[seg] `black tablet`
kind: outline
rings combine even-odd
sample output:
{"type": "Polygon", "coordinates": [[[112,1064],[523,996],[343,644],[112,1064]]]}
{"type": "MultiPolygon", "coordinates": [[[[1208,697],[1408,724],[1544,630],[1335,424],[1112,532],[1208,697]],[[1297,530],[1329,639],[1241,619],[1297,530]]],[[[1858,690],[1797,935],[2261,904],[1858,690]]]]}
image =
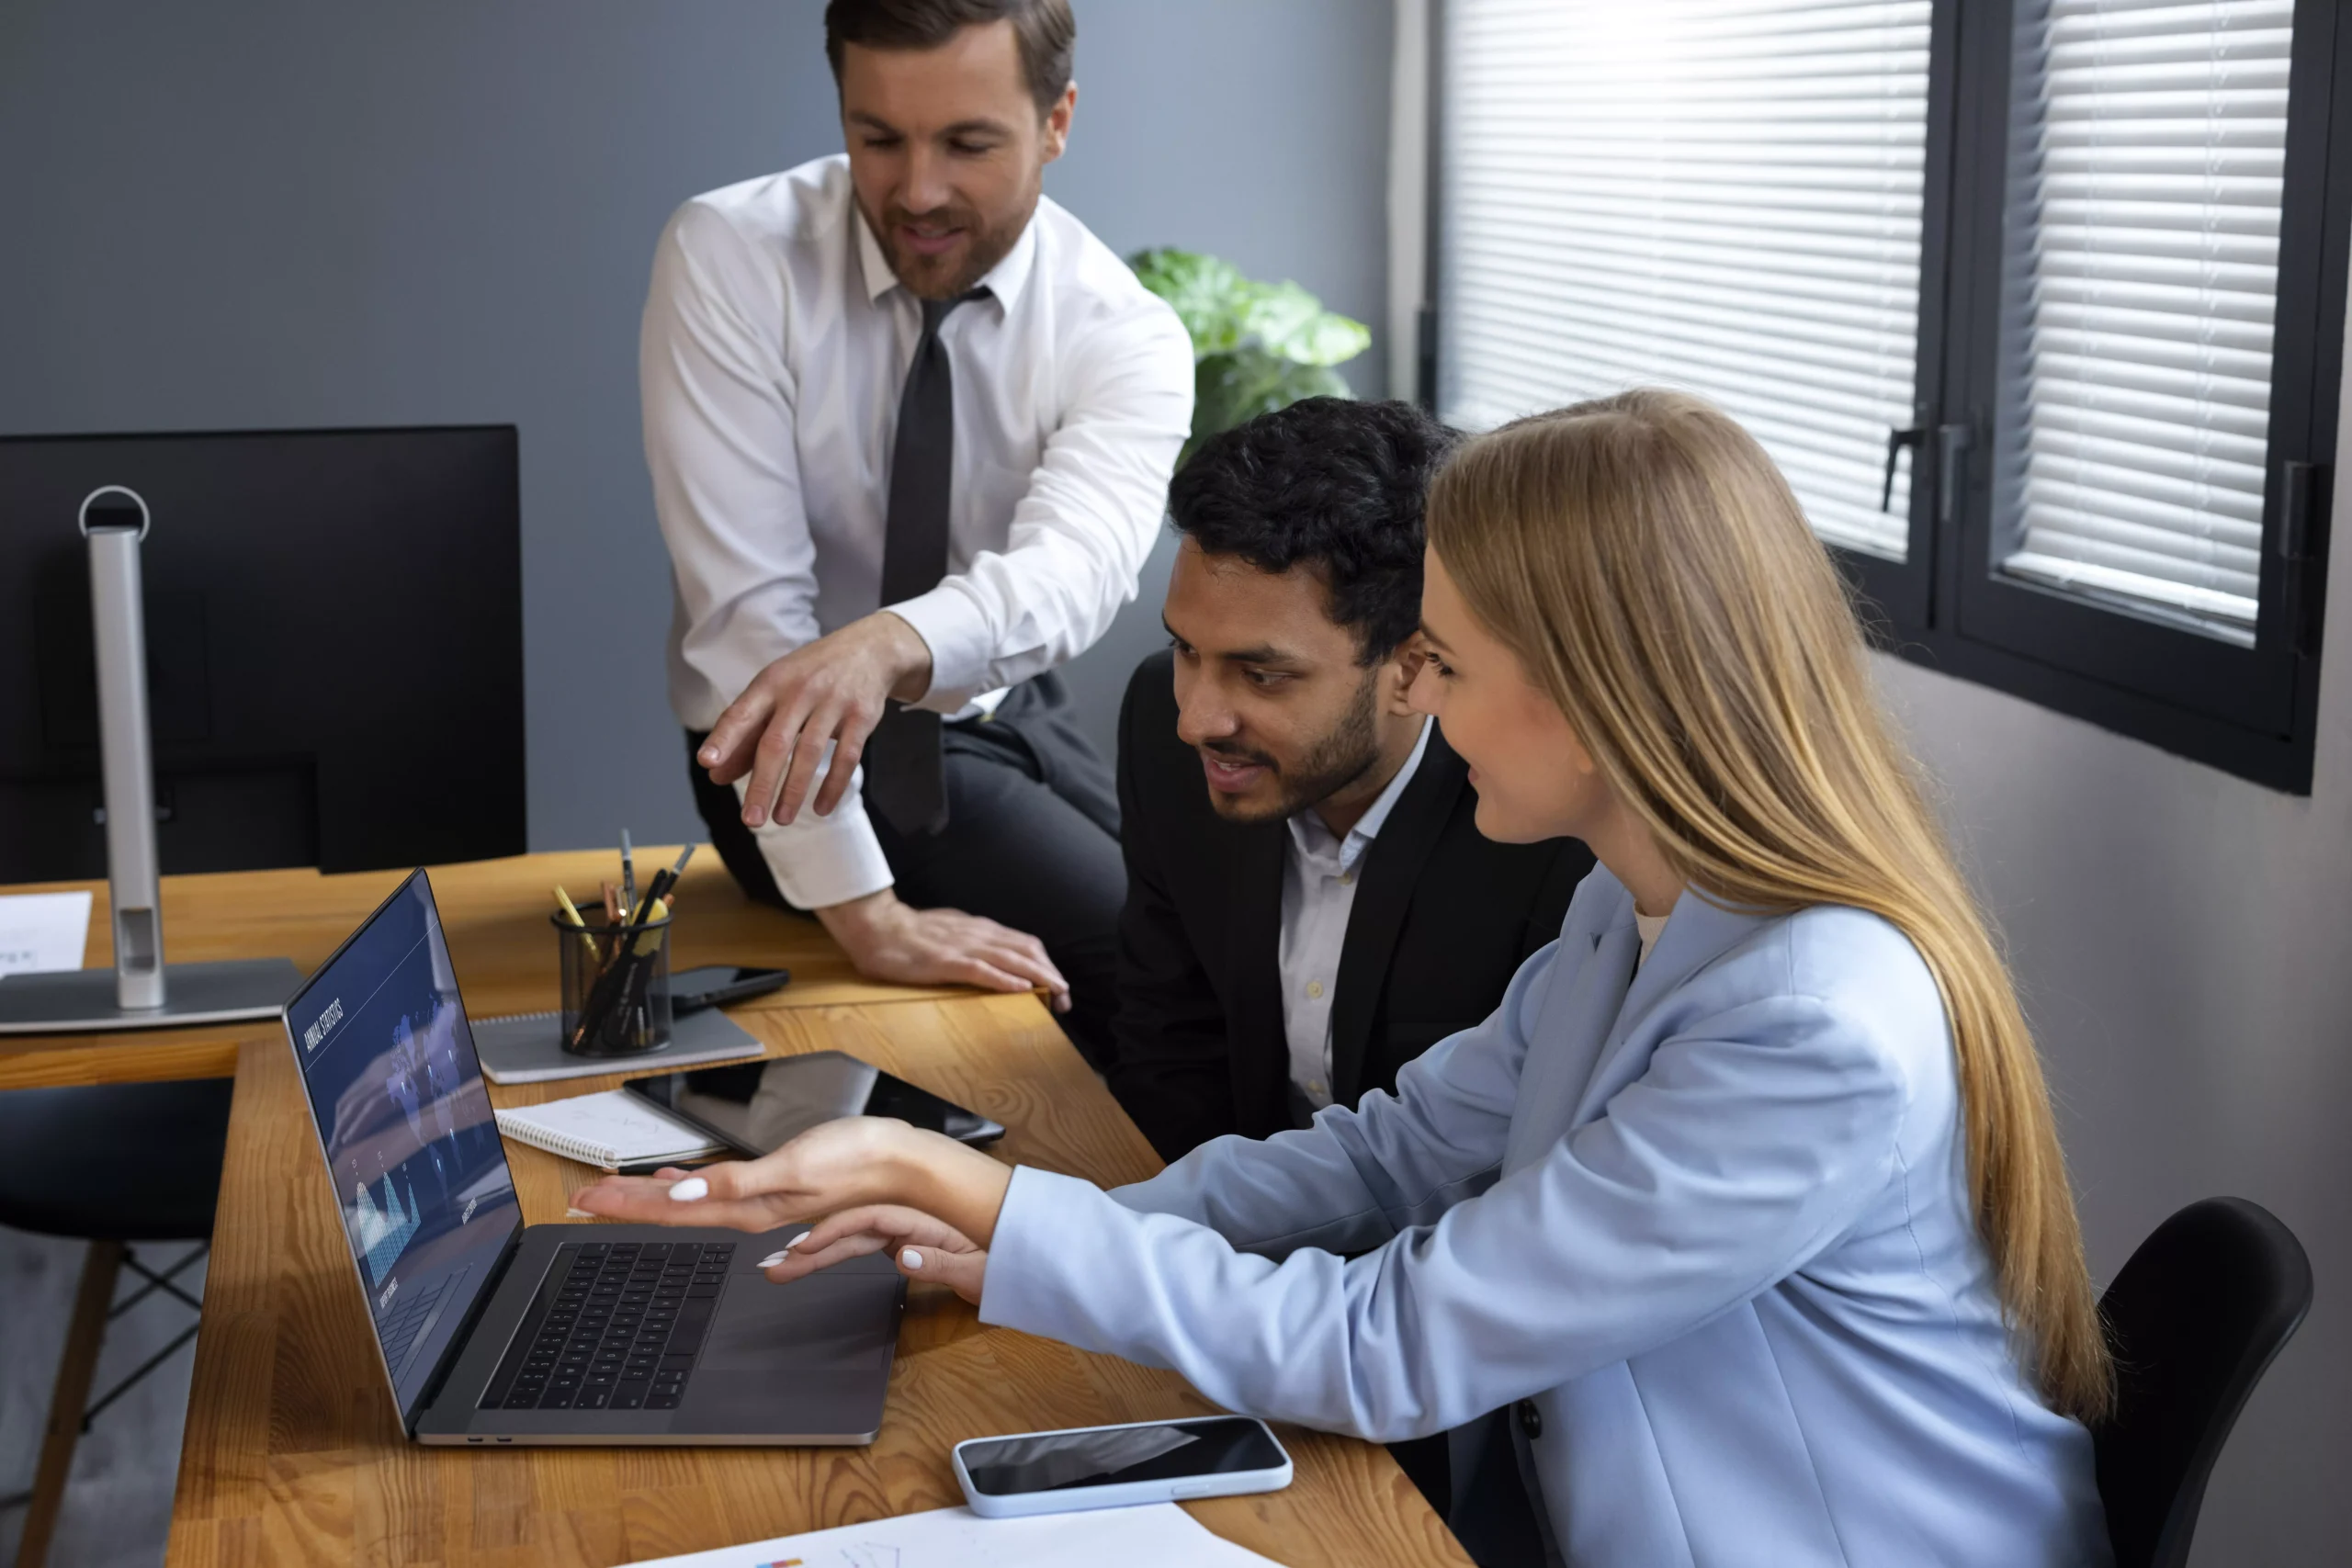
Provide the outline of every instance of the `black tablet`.
{"type": "Polygon", "coordinates": [[[977,1145],[1001,1138],[1004,1127],[843,1053],[829,1051],[702,1068],[628,1081],[624,1088],[749,1156],[766,1154],[809,1128],[830,1120],[858,1115],[890,1117],[977,1145]]]}

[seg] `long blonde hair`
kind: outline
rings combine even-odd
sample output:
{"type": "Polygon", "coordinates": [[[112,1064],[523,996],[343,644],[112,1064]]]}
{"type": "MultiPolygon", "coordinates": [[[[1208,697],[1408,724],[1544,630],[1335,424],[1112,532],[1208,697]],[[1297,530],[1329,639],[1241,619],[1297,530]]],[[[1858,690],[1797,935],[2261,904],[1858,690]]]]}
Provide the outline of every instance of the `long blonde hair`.
{"type": "Polygon", "coordinates": [[[1858,620],[1836,570],[1771,458],[1729,417],[1690,395],[1640,389],[1519,421],[1466,443],[1434,481],[1427,511],[1428,540],[1470,607],[1553,697],[1618,795],[1643,819],[1684,882],[1719,904],[1774,912],[1829,903],[1873,911],[1905,933],[1940,988],[1955,1052],[1974,1216],[1996,1270],[2005,1316],[2030,1353],[2044,1395],[2055,1408],[2093,1420],[2111,1406],[2112,1374],[2041,1064],[2003,959],[1874,697],[1858,620]]]}

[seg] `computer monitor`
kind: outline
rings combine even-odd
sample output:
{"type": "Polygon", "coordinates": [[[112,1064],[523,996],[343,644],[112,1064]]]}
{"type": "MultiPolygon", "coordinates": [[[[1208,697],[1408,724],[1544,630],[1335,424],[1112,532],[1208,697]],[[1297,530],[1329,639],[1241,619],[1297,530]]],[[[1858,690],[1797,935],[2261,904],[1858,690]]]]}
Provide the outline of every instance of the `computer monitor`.
{"type": "Polygon", "coordinates": [[[297,1048],[308,1099],[389,1377],[404,1420],[411,1421],[437,1366],[491,1284],[522,1220],[429,884],[418,870],[287,1004],[284,1023],[297,1048]]]}
{"type": "Polygon", "coordinates": [[[135,491],[151,517],[141,551],[161,869],[179,873],[313,865],[333,873],[520,854],[526,849],[517,443],[514,426],[478,427],[0,438],[0,883],[102,878],[107,874],[86,542],[76,521],[84,500],[106,485],[135,491]]]}

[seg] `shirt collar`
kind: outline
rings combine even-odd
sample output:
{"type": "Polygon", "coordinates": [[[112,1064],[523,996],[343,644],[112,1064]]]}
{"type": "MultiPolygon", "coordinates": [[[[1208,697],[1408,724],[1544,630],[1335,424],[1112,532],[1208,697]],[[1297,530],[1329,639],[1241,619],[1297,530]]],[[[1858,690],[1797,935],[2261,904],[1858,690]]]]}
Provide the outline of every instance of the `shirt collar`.
{"type": "MultiPolygon", "coordinates": [[[[1425,716],[1415,745],[1399,770],[1336,848],[1341,871],[1350,870],[1376,836],[1416,772],[1426,750],[1432,726],[1425,716]]],[[[1332,836],[1320,816],[1311,807],[1290,818],[1288,824],[1295,847],[1305,855],[1331,854],[1332,836]]]]}
{"type": "MultiPolygon", "coordinates": [[[[1019,238],[1003,258],[974,286],[987,288],[1003,310],[1009,310],[1035,267],[1037,219],[1034,212],[1019,238]]],[[[862,278],[870,303],[877,302],[893,289],[902,288],[858,203],[851,199],[862,278]]]]}

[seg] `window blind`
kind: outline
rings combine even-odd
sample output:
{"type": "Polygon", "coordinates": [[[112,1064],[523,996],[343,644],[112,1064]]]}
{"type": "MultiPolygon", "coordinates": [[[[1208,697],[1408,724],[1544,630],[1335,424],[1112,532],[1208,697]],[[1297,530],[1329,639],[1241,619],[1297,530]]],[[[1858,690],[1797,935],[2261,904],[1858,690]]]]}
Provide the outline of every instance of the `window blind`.
{"type": "Polygon", "coordinates": [[[2012,145],[2005,262],[2003,388],[1996,518],[2007,525],[2004,572],[2171,620],[2251,647],[2256,609],[2293,0],[2019,0],[2012,74],[2012,145]]]}
{"type": "Polygon", "coordinates": [[[1829,540],[1900,560],[1906,549],[1909,468],[1901,464],[1886,507],[1880,497],[1891,431],[1913,424],[1930,0],[1449,0],[1446,17],[1442,213],[1440,408],[1448,421],[1473,428],[1641,384],[1677,385],[1713,399],[1758,436],[1787,475],[1816,531],[1829,540]]]}

